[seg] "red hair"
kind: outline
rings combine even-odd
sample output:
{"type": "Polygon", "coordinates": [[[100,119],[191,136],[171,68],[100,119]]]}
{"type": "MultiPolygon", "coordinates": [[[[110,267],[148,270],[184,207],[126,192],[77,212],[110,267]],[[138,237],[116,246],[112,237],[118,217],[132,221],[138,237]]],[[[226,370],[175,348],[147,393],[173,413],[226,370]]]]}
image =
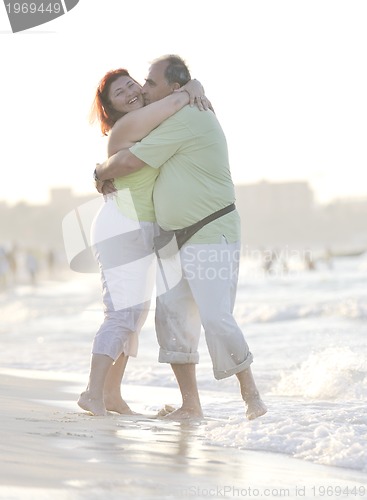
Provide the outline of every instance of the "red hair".
{"type": "Polygon", "coordinates": [[[101,129],[103,135],[106,135],[119,118],[121,118],[125,113],[115,110],[111,104],[109,98],[109,92],[111,84],[121,76],[127,76],[131,78],[127,70],[122,68],[120,69],[114,70],[107,72],[100,82],[92,105],[90,116],[91,124],[97,120],[99,121],[101,129]]]}

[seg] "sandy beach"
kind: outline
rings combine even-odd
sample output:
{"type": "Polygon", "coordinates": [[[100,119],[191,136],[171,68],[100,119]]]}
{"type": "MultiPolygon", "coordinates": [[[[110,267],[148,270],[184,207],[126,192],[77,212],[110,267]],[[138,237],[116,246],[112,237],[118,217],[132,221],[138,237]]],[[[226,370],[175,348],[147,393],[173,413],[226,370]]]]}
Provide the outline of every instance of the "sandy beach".
{"type": "MultiPolygon", "coordinates": [[[[252,498],[257,497],[322,498],[324,489],[345,488],[360,488],[356,497],[361,498],[367,494],[367,482],[362,472],[348,470],[309,463],[280,454],[212,446],[205,444],[205,432],[208,421],[193,426],[153,419],[146,413],[140,417],[126,417],[111,413],[106,417],[91,417],[78,408],[75,401],[82,384],[77,380],[53,377],[41,372],[20,373],[14,369],[1,372],[2,425],[0,429],[1,471],[0,499],[65,499],[178,498],[252,498]]],[[[136,409],[144,410],[146,398],[163,402],[172,400],[172,389],[126,386],[125,393],[136,409]]],[[[207,404],[209,396],[203,394],[203,401],[207,404]]],[[[339,498],[348,498],[348,495],[339,494],[339,498]]]]}

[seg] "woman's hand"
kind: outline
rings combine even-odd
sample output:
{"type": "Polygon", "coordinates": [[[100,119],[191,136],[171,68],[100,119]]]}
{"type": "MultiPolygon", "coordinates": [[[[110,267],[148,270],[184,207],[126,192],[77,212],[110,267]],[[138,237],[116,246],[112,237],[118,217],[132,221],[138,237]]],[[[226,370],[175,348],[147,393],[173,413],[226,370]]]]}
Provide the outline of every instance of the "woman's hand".
{"type": "Polygon", "coordinates": [[[205,95],[204,88],[198,80],[194,79],[195,80],[191,80],[175,92],[186,91],[189,95],[189,102],[190,106],[196,105],[201,111],[210,109],[214,111],[210,102],[205,95]]]}
{"type": "Polygon", "coordinates": [[[104,195],[110,194],[116,192],[116,188],[115,187],[112,178],[111,180],[107,180],[103,181],[98,180],[95,182],[95,186],[98,192],[104,195]]]}

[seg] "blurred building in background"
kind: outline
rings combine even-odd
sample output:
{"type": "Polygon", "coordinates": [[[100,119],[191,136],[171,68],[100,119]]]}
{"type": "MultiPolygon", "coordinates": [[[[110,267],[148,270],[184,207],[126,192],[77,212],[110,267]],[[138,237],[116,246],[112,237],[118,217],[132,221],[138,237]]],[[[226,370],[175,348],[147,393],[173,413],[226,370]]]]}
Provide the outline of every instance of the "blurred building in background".
{"type": "Polygon", "coordinates": [[[312,189],[307,182],[294,182],[272,183],[264,181],[253,185],[236,185],[236,203],[242,219],[242,237],[244,242],[251,247],[272,247],[288,245],[290,247],[308,247],[316,249],[328,248],[336,254],[367,250],[367,197],[360,199],[340,199],[324,205],[316,203],[312,189]]]}
{"type": "MultiPolygon", "coordinates": [[[[264,181],[258,183],[236,186],[236,202],[242,221],[242,241],[249,248],[272,248],[288,246],[294,248],[327,249],[334,254],[352,253],[367,250],[367,198],[357,199],[340,199],[326,205],[316,203],[312,189],[307,182],[291,182],[275,183],[264,181]]],[[[12,248],[32,248],[46,256],[53,255],[53,259],[59,263],[66,262],[62,232],[62,219],[71,210],[99,196],[99,194],[75,195],[70,187],[51,189],[49,203],[41,205],[30,205],[24,202],[12,206],[0,201],[0,246],[8,250],[12,248]]]]}

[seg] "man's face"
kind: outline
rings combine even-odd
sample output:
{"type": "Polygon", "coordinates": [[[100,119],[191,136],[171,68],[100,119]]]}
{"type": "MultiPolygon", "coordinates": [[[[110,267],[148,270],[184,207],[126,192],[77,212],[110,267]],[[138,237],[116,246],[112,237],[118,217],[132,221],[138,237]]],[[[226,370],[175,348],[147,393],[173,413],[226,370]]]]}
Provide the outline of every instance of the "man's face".
{"type": "Polygon", "coordinates": [[[168,63],[167,61],[161,61],[154,64],[150,67],[148,75],[142,88],[142,92],[144,99],[146,105],[159,100],[169,95],[173,92],[174,88],[174,84],[169,84],[165,78],[164,73],[168,63]]]}

